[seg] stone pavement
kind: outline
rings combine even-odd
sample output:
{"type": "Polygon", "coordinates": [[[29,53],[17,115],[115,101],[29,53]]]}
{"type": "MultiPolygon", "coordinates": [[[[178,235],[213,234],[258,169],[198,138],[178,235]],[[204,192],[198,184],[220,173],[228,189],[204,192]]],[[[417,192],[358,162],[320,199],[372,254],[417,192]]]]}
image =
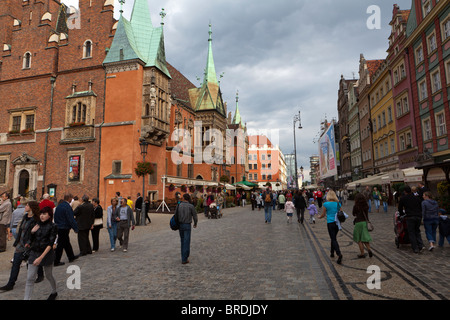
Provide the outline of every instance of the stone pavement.
{"type": "MultiPolygon", "coordinates": [[[[198,227],[192,231],[190,264],[181,265],[179,233],[171,230],[168,225],[171,214],[151,214],[152,223],[146,226],[138,226],[134,231],[130,231],[130,244],[127,252],[109,250],[109,239],[106,229],[101,230],[101,244],[98,252],[82,257],[69,264],[64,253],[62,261],[67,264],[54,268],[54,275],[57,281],[59,300],[273,300],[383,300],[397,299],[418,300],[440,300],[449,298],[448,284],[450,277],[448,270],[450,247],[448,243],[432,252],[425,251],[415,255],[407,244],[396,249],[394,241],[393,220],[393,207],[387,212],[373,213],[370,217],[375,225],[372,258],[357,259],[358,247],[352,240],[352,218],[345,222],[343,231],[339,233],[338,238],[344,257],[342,265],[337,265],[335,259],[329,257],[329,241],[325,218],[313,224],[286,223],[286,214],[279,210],[274,211],[271,225],[264,222],[264,212],[247,208],[235,208],[225,209],[223,219],[209,220],[200,213],[198,227]],[[381,289],[368,289],[366,281],[372,274],[367,272],[367,268],[372,265],[379,267],[381,279],[381,289]],[[72,272],[68,266],[80,267],[80,289],[70,289],[72,272]]],[[[14,290],[0,293],[0,300],[23,300],[27,267],[22,267],[14,290]]],[[[7,252],[0,254],[0,286],[7,283],[13,249],[10,242],[7,252]]],[[[49,283],[45,280],[34,287],[33,298],[40,300],[47,298],[50,288],[49,283]]],[[[73,249],[78,252],[77,236],[71,232],[73,249]]],[[[344,208],[350,214],[352,202],[344,208]]]]}

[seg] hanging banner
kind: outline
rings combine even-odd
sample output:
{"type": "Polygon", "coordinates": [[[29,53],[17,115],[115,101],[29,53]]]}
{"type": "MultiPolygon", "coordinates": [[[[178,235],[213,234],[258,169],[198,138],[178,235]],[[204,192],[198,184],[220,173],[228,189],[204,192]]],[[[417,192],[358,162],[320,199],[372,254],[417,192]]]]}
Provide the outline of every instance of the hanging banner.
{"type": "Polygon", "coordinates": [[[332,176],[337,175],[337,167],[336,148],[334,128],[333,123],[322,136],[319,140],[319,164],[320,170],[319,174],[321,180],[322,179],[332,176]]]}

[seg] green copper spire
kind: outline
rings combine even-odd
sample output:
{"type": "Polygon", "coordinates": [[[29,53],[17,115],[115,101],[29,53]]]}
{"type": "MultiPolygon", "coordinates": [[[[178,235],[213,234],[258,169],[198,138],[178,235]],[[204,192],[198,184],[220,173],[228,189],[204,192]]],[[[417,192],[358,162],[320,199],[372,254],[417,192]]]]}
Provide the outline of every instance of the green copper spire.
{"type": "Polygon", "coordinates": [[[210,82],[218,85],[217,77],[215,67],[213,56],[212,47],[212,31],[211,24],[210,22],[209,26],[208,53],[206,69],[205,75],[204,82],[210,82]]]}
{"type": "Polygon", "coordinates": [[[135,0],[130,22],[121,15],[118,24],[114,38],[109,51],[103,63],[108,63],[135,59],[139,59],[144,63],[146,67],[156,67],[170,78],[171,77],[166,65],[164,41],[163,27],[161,26],[154,28],[150,16],[147,0],[135,0]]]}
{"type": "Polygon", "coordinates": [[[236,109],[232,124],[238,124],[242,127],[243,127],[242,123],[242,119],[239,110],[238,103],[239,99],[238,92],[236,94],[236,109]]]}
{"type": "Polygon", "coordinates": [[[219,85],[216,74],[213,56],[212,51],[212,37],[211,24],[209,24],[209,37],[208,41],[209,43],[206,69],[205,70],[203,82],[200,88],[189,89],[189,92],[191,103],[195,111],[207,111],[214,110],[220,113],[224,117],[226,117],[225,110],[219,85]]]}

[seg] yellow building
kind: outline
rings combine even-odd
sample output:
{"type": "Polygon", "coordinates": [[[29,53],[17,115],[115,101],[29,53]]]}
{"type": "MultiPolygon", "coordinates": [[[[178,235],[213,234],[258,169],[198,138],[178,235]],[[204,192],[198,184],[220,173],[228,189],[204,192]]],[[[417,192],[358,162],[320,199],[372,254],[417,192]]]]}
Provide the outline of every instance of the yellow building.
{"type": "Polygon", "coordinates": [[[370,100],[371,118],[372,122],[373,148],[375,173],[394,171],[398,169],[398,158],[396,154],[397,147],[396,144],[396,131],[394,105],[393,99],[391,78],[386,60],[384,60],[375,73],[372,78],[372,85],[369,92],[370,100]]]}

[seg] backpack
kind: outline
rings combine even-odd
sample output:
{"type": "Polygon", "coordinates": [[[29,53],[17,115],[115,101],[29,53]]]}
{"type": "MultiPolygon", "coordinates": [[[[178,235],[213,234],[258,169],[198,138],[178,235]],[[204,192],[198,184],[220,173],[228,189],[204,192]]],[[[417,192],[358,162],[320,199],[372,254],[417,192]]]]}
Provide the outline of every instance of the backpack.
{"type": "Polygon", "coordinates": [[[268,203],[272,202],[271,196],[269,195],[271,195],[268,191],[265,196],[265,202],[268,203]]]}
{"type": "Polygon", "coordinates": [[[180,230],[179,229],[179,224],[178,217],[177,212],[178,214],[178,205],[177,207],[175,213],[170,220],[170,228],[174,231],[180,230]]]}

